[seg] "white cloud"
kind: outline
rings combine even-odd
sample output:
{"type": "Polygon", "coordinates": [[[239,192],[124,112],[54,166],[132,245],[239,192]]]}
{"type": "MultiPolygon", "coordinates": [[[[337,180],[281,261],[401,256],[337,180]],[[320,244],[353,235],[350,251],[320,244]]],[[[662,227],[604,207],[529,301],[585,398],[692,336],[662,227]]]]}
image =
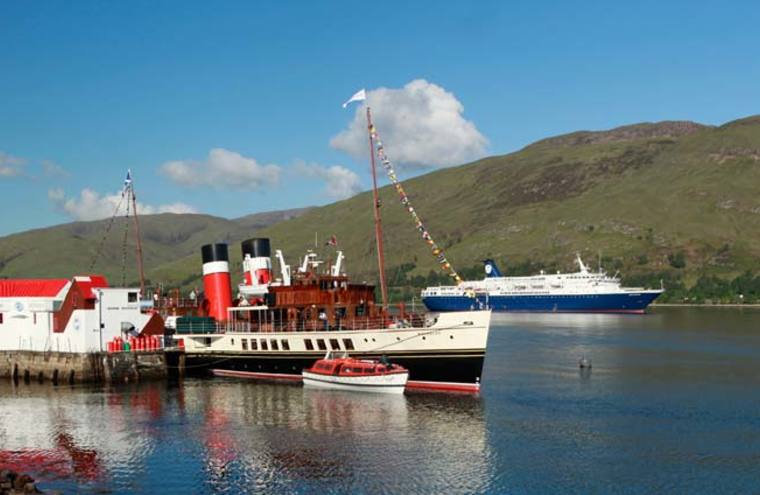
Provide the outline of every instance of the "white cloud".
{"type": "MultiPolygon", "coordinates": [[[[120,202],[119,214],[125,214],[125,204],[122,200],[121,192],[108,195],[103,195],[88,188],[83,189],[78,197],[67,198],[63,190],[59,188],[49,190],[48,197],[58,209],[64,212],[74,219],[84,221],[111,218],[120,202]]],[[[196,213],[196,208],[180,202],[156,206],[148,205],[137,202],[138,214],[177,213],[196,213]]]]}
{"type": "Polygon", "coordinates": [[[210,150],[207,160],[202,162],[192,161],[173,161],[165,163],[160,167],[159,171],[177,184],[192,187],[206,186],[219,189],[224,188],[231,188],[245,190],[256,190],[268,185],[273,185],[278,182],[281,170],[279,166],[270,164],[266,165],[259,164],[255,159],[246,157],[236,152],[220,148],[210,150]]]}
{"type": "Polygon", "coordinates": [[[325,194],[331,198],[339,200],[351,197],[362,191],[362,188],[359,177],[356,173],[344,167],[337,165],[326,167],[316,164],[307,164],[302,162],[295,165],[295,172],[310,177],[316,177],[325,180],[326,184],[324,190],[325,194]]]}
{"type": "MultiPolygon", "coordinates": [[[[472,122],[463,118],[464,107],[454,95],[437,85],[421,78],[410,82],[400,89],[380,88],[367,92],[367,101],[372,110],[374,123],[382,139],[386,151],[391,161],[402,167],[417,168],[435,168],[461,164],[484,156],[487,151],[488,142],[472,122]]],[[[362,106],[356,105],[355,116],[349,126],[331,139],[330,144],[333,148],[344,151],[358,159],[366,161],[368,153],[366,117],[362,106]]]]}
{"type": "Polygon", "coordinates": [[[24,174],[24,168],[27,162],[25,159],[8,154],[0,151],[0,177],[16,177],[24,174]]]}
{"type": "Polygon", "coordinates": [[[42,169],[42,176],[52,178],[61,177],[68,177],[70,174],[64,168],[52,161],[48,160],[43,160],[40,162],[42,169]]]}

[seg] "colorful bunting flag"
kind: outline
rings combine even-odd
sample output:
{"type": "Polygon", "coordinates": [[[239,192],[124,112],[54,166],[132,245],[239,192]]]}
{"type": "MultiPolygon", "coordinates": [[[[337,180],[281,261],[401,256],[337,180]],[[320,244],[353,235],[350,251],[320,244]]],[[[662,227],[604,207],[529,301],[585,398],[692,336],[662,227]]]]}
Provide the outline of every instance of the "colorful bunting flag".
{"type": "Polygon", "coordinates": [[[447,260],[443,251],[434,241],[425,227],[411,203],[402,185],[399,181],[395,171],[390,161],[385,152],[383,143],[374,125],[370,125],[369,130],[371,136],[375,143],[375,148],[378,159],[382,164],[388,177],[398,193],[401,203],[410,214],[414,222],[416,229],[420,232],[421,236],[428,244],[442,269],[449,272],[449,276],[458,284],[462,283],[462,279],[447,260]]]}

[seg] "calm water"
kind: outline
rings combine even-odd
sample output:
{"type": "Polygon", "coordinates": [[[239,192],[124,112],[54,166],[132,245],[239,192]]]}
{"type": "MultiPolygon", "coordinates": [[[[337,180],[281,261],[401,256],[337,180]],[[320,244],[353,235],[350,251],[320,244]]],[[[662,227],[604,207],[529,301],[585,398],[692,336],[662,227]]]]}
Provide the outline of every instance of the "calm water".
{"type": "Polygon", "coordinates": [[[480,397],[426,394],[390,397],[305,390],[301,387],[222,379],[188,380],[181,385],[152,384],[103,389],[0,384],[0,464],[32,465],[42,487],[82,493],[312,493],[316,492],[359,493],[760,493],[760,310],[661,309],[644,316],[590,315],[496,315],[491,335],[480,397]],[[576,362],[583,354],[593,361],[592,373],[581,373],[576,362]]]}

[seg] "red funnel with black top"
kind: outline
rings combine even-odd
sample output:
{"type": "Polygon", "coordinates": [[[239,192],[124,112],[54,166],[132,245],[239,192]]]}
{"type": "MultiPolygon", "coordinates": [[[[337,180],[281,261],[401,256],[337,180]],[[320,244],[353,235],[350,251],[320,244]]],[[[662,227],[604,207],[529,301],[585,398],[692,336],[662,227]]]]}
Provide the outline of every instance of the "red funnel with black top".
{"type": "Polygon", "coordinates": [[[227,310],[232,304],[231,282],[229,268],[229,257],[227,244],[222,243],[203,245],[201,249],[203,265],[203,277],[205,297],[208,302],[209,315],[219,321],[227,321],[227,310]]]}

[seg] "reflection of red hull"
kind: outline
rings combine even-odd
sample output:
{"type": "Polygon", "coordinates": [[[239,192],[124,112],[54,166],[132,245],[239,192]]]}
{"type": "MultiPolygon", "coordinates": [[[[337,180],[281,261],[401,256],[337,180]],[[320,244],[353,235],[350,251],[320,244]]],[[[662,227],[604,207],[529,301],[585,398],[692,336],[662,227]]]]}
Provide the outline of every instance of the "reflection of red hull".
{"type": "Polygon", "coordinates": [[[96,480],[100,474],[100,468],[94,451],[79,451],[75,454],[63,447],[58,447],[51,449],[37,449],[5,450],[0,451],[0,469],[7,469],[23,473],[29,473],[35,476],[70,478],[74,477],[86,480],[96,480]]]}
{"type": "Polygon", "coordinates": [[[66,452],[61,449],[42,450],[40,449],[21,449],[23,450],[12,451],[6,450],[0,451],[0,469],[8,469],[18,472],[47,473],[55,476],[64,477],[69,477],[73,475],[73,468],[70,462],[70,459],[66,452]]]}

